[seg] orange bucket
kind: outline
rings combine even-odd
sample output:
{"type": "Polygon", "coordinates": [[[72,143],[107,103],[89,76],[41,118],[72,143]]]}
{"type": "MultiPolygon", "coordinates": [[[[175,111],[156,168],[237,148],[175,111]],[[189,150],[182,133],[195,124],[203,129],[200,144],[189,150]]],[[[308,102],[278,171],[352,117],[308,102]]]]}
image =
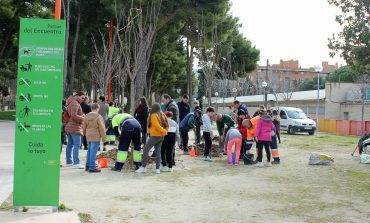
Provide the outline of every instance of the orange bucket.
{"type": "Polygon", "coordinates": [[[108,168],[109,160],[106,158],[100,158],[96,161],[98,161],[98,164],[100,168],[108,168]]]}
{"type": "Polygon", "coordinates": [[[189,152],[190,157],[196,157],[196,152],[193,146],[192,146],[189,152]]]}

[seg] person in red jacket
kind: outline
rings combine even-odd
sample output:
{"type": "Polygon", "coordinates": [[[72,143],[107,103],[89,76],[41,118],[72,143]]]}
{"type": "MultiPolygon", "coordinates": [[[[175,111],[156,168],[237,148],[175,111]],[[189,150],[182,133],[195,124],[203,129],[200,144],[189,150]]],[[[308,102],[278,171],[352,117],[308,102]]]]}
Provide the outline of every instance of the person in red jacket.
{"type": "Polygon", "coordinates": [[[84,169],[85,167],[80,164],[79,155],[79,149],[81,145],[81,141],[83,133],[83,129],[84,115],[80,103],[84,100],[85,94],[82,92],[78,92],[73,96],[69,97],[66,102],[68,117],[69,117],[67,123],[65,127],[65,131],[67,134],[68,139],[68,143],[66,149],[66,162],[67,166],[72,166],[75,168],[84,169]],[[72,150],[73,152],[73,161],[72,158],[72,150]]]}

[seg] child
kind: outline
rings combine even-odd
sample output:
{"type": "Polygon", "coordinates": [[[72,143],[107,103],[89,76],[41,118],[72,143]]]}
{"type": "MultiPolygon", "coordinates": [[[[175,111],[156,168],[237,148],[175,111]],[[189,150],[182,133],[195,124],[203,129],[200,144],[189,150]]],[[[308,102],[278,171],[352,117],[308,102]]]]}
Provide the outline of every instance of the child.
{"type": "Polygon", "coordinates": [[[156,155],[156,173],[158,174],[160,173],[161,157],[161,148],[164,138],[167,134],[169,126],[166,116],[162,112],[159,104],[155,103],[151,108],[149,117],[148,122],[148,129],[149,137],[144,147],[142,163],[141,167],[134,172],[138,173],[142,173],[146,172],[146,166],[148,162],[148,157],[150,149],[153,147],[156,149],[154,151],[156,155]]]}
{"type": "Polygon", "coordinates": [[[224,150],[226,150],[228,162],[229,165],[235,165],[235,166],[239,165],[239,159],[242,141],[242,137],[238,129],[237,129],[233,127],[229,129],[229,130],[226,134],[224,144],[224,150]]]}
{"type": "Polygon", "coordinates": [[[103,118],[99,113],[99,104],[93,103],[91,107],[91,112],[86,115],[83,125],[83,132],[86,138],[88,146],[86,161],[86,165],[85,170],[91,173],[95,173],[102,171],[96,167],[95,163],[97,151],[99,150],[101,140],[105,141],[106,135],[106,131],[105,124],[103,118]]]}
{"type": "Polygon", "coordinates": [[[243,130],[245,131],[241,131],[242,135],[244,135],[243,138],[245,135],[245,153],[248,154],[250,153],[250,148],[251,150],[254,141],[255,133],[255,128],[256,126],[252,124],[252,123],[250,119],[246,119],[242,121],[243,130]]]}
{"type": "Polygon", "coordinates": [[[280,144],[281,143],[280,138],[280,117],[278,116],[278,112],[277,110],[273,110],[272,115],[273,115],[272,120],[273,118],[274,129],[274,133],[276,134],[273,134],[271,144],[270,144],[272,156],[274,160],[273,160],[272,164],[280,164],[280,161],[278,149],[278,140],[280,144]]]}
{"type": "Polygon", "coordinates": [[[210,157],[210,153],[212,146],[212,140],[213,136],[212,127],[212,120],[210,120],[214,117],[215,113],[214,108],[212,107],[208,107],[206,110],[206,114],[203,114],[202,118],[203,126],[203,136],[205,141],[204,160],[210,162],[212,162],[211,155],[210,157]]]}
{"type": "Polygon", "coordinates": [[[257,162],[256,166],[259,167],[263,167],[262,161],[263,155],[263,147],[265,147],[266,157],[267,155],[267,161],[265,165],[265,166],[270,167],[272,166],[271,161],[270,163],[271,159],[270,144],[272,139],[273,125],[272,120],[270,116],[266,115],[266,112],[263,112],[257,124],[255,132],[255,137],[257,144],[257,162]]]}
{"type": "Polygon", "coordinates": [[[162,166],[161,171],[164,172],[173,172],[172,168],[174,161],[174,157],[173,155],[174,151],[175,143],[179,137],[179,128],[177,122],[172,119],[173,115],[173,113],[167,110],[164,114],[166,115],[169,126],[168,132],[167,134],[164,138],[161,149],[162,166]]]}

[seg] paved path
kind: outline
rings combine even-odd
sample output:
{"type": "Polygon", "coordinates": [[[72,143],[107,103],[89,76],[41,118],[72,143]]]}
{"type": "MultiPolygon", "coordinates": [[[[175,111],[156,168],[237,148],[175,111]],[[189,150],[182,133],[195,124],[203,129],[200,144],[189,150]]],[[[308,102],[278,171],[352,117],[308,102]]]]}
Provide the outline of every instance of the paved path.
{"type": "Polygon", "coordinates": [[[14,149],[14,126],[15,126],[14,122],[4,122],[0,121],[0,185],[0,205],[9,196],[12,191],[13,183],[13,171],[14,149]]]}

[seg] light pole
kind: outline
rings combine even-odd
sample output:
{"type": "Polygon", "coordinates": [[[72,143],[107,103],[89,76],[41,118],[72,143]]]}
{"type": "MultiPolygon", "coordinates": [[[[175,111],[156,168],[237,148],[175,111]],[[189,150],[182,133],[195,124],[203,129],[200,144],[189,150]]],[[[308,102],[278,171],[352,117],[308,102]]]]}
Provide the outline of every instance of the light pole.
{"type": "Polygon", "coordinates": [[[215,92],[216,102],[216,110],[218,113],[218,99],[219,93],[217,92],[215,92]]]}
{"type": "Polygon", "coordinates": [[[236,100],[237,92],[237,88],[234,87],[232,90],[232,91],[234,95],[234,102],[236,100]]]}
{"type": "Polygon", "coordinates": [[[202,98],[202,109],[203,111],[204,107],[206,97],[204,95],[202,98]]]}
{"type": "Polygon", "coordinates": [[[266,81],[263,81],[262,84],[261,84],[264,90],[264,104],[266,110],[267,108],[267,87],[268,85],[266,81]]]}
{"type": "Polygon", "coordinates": [[[316,128],[318,128],[319,118],[319,114],[320,98],[320,75],[321,69],[320,67],[316,67],[315,70],[317,74],[317,98],[316,115],[316,128]]]}

